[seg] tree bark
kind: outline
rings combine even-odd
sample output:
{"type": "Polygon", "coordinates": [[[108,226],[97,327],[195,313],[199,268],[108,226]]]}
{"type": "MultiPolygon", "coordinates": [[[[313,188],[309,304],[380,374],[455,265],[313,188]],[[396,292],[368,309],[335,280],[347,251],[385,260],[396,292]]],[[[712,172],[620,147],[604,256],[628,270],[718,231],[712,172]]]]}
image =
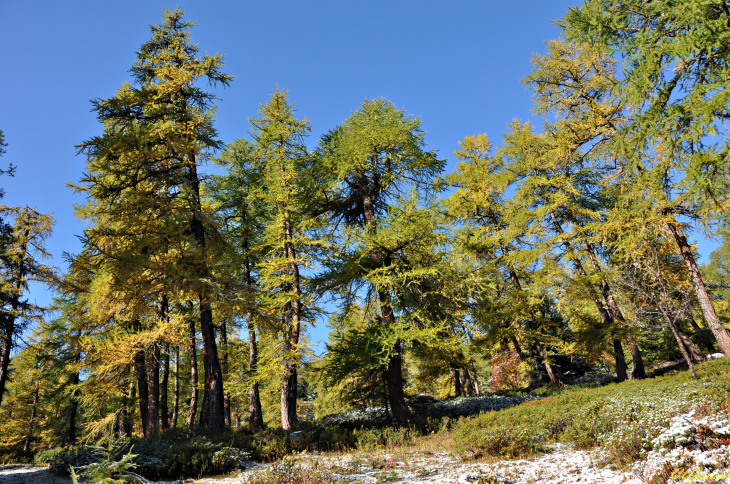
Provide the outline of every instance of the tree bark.
{"type": "MultiPolygon", "coordinates": [[[[227,325],[225,320],[223,320],[220,327],[221,345],[223,351],[221,364],[224,377],[227,375],[228,369],[228,355],[227,332],[227,325]]],[[[231,420],[230,397],[228,393],[224,393],[224,420],[226,428],[231,426],[231,420]]]]}
{"type": "Polygon", "coordinates": [[[291,323],[286,335],[285,352],[289,355],[284,359],[285,371],[281,393],[281,407],[282,429],[289,430],[297,421],[296,409],[297,405],[297,366],[291,355],[298,352],[301,314],[301,297],[299,269],[296,260],[296,255],[292,241],[293,235],[288,210],[284,219],[284,228],[286,241],[285,245],[291,277],[292,288],[294,296],[291,300],[291,323]]]}
{"type": "Polygon", "coordinates": [[[694,380],[698,380],[698,376],[697,376],[692,358],[679,333],[679,331],[675,323],[668,316],[666,319],[672,332],[674,335],[679,347],[682,354],[689,367],[690,372],[694,380]]]}
{"type": "Polygon", "coordinates": [[[190,321],[190,347],[189,347],[191,367],[191,394],[188,415],[186,420],[186,424],[189,429],[193,429],[197,410],[198,390],[197,386],[198,382],[196,337],[195,323],[195,319],[191,318],[190,321]]]}
{"type": "Polygon", "coordinates": [[[162,431],[170,429],[170,425],[168,399],[169,375],[170,363],[169,344],[163,344],[162,369],[162,380],[160,386],[160,417],[161,427],[162,431]]]}
{"type": "Polygon", "coordinates": [[[454,386],[455,397],[461,397],[465,396],[463,390],[458,369],[457,369],[450,365],[449,370],[454,386]]]}
{"type": "MultiPolygon", "coordinates": [[[[525,356],[518,341],[514,335],[510,334],[509,337],[511,342],[520,361],[523,363],[527,361],[525,356]]],[[[531,371],[529,375],[530,382],[528,388],[531,389],[537,388],[539,385],[539,380],[537,374],[531,371]]]]}
{"type": "Polygon", "coordinates": [[[8,370],[11,357],[12,342],[16,329],[15,325],[16,315],[20,307],[20,298],[26,273],[25,259],[27,251],[27,239],[30,232],[26,229],[18,256],[19,260],[17,270],[12,278],[12,283],[13,293],[11,297],[11,306],[12,310],[10,314],[3,316],[3,322],[2,327],[3,331],[0,349],[0,406],[5,392],[6,383],[8,379],[8,370]]]}
{"type": "Polygon", "coordinates": [[[25,440],[23,451],[26,452],[30,451],[30,446],[32,439],[33,428],[37,410],[37,406],[39,402],[39,388],[37,384],[33,394],[34,395],[30,418],[29,420],[28,431],[25,440]]]}
{"type": "Polygon", "coordinates": [[[177,426],[179,407],[179,366],[180,350],[178,345],[175,348],[174,377],[173,390],[173,401],[172,422],[171,426],[174,430],[177,426]]]}
{"type": "MultiPolygon", "coordinates": [[[[537,335],[532,334],[533,346],[542,361],[550,380],[553,384],[561,386],[565,384],[565,379],[561,372],[548,361],[547,353],[537,335]]],[[[514,288],[518,291],[522,290],[520,281],[512,267],[507,267],[509,272],[511,282],[514,288]]],[[[534,332],[536,331],[536,319],[532,311],[528,310],[527,312],[528,318],[528,329],[534,332]]],[[[505,256],[509,253],[504,244],[500,243],[501,249],[505,256]]],[[[523,298],[519,299],[524,302],[523,298]]],[[[512,343],[516,342],[516,338],[512,343]]]]}
{"type": "Polygon", "coordinates": [[[699,304],[705,319],[719,344],[720,350],[724,353],[726,357],[730,357],[730,336],[717,315],[713,304],[710,298],[693,254],[692,249],[687,240],[680,225],[675,221],[670,221],[668,226],[676,241],[691,278],[699,304]]]}
{"type": "Polygon", "coordinates": [[[689,338],[688,336],[681,331],[678,326],[677,332],[685,348],[693,361],[698,362],[702,362],[706,360],[702,355],[697,349],[693,342],[689,338]]]}
{"type": "Polygon", "coordinates": [[[461,371],[462,380],[464,383],[464,388],[467,390],[464,392],[464,396],[474,397],[474,390],[473,383],[468,370],[464,367],[461,371]]]}
{"type": "MultiPolygon", "coordinates": [[[[136,397],[136,387],[134,381],[130,380],[127,395],[124,413],[123,431],[128,438],[132,438],[134,419],[134,401],[136,397]]],[[[75,425],[74,428],[74,439],[72,442],[69,438],[70,443],[74,443],[76,438],[75,435],[75,425]]]]}
{"type": "Polygon", "coordinates": [[[470,364],[472,368],[473,379],[472,379],[476,396],[480,396],[480,389],[478,379],[478,375],[475,368],[474,362],[475,361],[471,360],[470,364]]]}
{"type": "MultiPolygon", "coordinates": [[[[143,434],[146,438],[149,427],[148,409],[149,391],[147,379],[147,368],[144,349],[139,349],[134,356],[134,364],[137,377],[137,393],[140,411],[141,425],[143,434]]],[[[139,319],[135,319],[132,324],[135,332],[139,333],[141,330],[141,325],[139,319]]]]}
{"type": "MultiPolygon", "coordinates": [[[[254,433],[258,433],[264,431],[264,426],[260,399],[258,382],[255,382],[249,389],[249,395],[250,399],[249,406],[249,429],[254,433]]],[[[249,369],[252,373],[256,372],[258,361],[255,327],[252,320],[252,313],[249,311],[247,319],[249,336],[249,369]]]]}
{"type": "MultiPolygon", "coordinates": [[[[407,426],[413,417],[405,401],[403,390],[402,373],[402,343],[399,339],[394,346],[391,359],[388,363],[386,371],[387,386],[387,392],[390,410],[397,424],[401,426],[407,426]]],[[[391,326],[395,324],[395,316],[391,306],[389,289],[379,288],[377,292],[380,304],[381,318],[384,325],[391,326]]],[[[374,235],[377,229],[376,225],[373,198],[370,194],[363,197],[363,206],[365,219],[368,232],[374,235]]],[[[380,260],[380,254],[373,253],[369,256],[375,260],[380,260]]],[[[382,261],[384,265],[388,266],[390,261],[386,259],[382,261]]]]}
{"type": "MultiPolygon", "coordinates": [[[[620,340],[613,338],[614,354],[617,378],[619,382],[627,380],[627,367],[623,350],[620,340]]],[[[613,317],[604,306],[590,281],[586,280],[586,288],[591,299],[596,307],[604,322],[605,327],[610,329],[613,325],[613,317]]],[[[579,258],[573,252],[572,244],[568,240],[563,240],[563,244],[572,261],[574,266],[581,276],[587,279],[588,276],[579,258]]],[[[564,235],[564,232],[559,222],[552,211],[550,214],[555,232],[559,235],[564,235]]]]}
{"type": "MultiPolygon", "coordinates": [[[[214,430],[222,430],[225,426],[223,400],[223,378],[214,333],[212,311],[208,296],[204,289],[198,294],[200,315],[201,335],[203,350],[202,356],[204,368],[204,395],[200,421],[201,426],[214,430]]],[[[195,158],[191,156],[191,164],[189,168],[189,179],[193,193],[193,200],[194,204],[191,222],[191,230],[201,254],[198,275],[201,279],[208,279],[210,275],[206,260],[206,230],[199,215],[202,211],[202,206],[200,202],[200,183],[197,173],[195,158]]]]}
{"type": "Polygon", "coordinates": [[[148,352],[147,369],[148,396],[147,427],[144,433],[145,437],[155,436],[159,434],[159,401],[160,393],[159,378],[160,356],[160,346],[158,342],[153,342],[148,352]]]}

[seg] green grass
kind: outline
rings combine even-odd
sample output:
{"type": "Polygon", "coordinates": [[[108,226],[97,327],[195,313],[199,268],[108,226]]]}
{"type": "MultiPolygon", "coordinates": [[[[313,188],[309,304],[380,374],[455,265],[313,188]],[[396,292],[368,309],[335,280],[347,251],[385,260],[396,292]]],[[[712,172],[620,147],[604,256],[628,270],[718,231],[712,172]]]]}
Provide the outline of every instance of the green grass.
{"type": "Polygon", "coordinates": [[[722,359],[702,364],[698,367],[699,381],[693,381],[687,372],[677,372],[673,375],[608,385],[596,388],[572,387],[555,391],[544,399],[525,403],[502,411],[486,413],[470,418],[460,419],[450,432],[458,452],[475,457],[488,456],[514,458],[528,456],[548,451],[547,445],[556,442],[569,443],[582,450],[603,446],[606,460],[619,465],[626,465],[644,456],[651,448],[651,439],[657,436],[668,424],[668,419],[694,408],[701,414],[727,414],[730,400],[730,360],[722,359]]]}

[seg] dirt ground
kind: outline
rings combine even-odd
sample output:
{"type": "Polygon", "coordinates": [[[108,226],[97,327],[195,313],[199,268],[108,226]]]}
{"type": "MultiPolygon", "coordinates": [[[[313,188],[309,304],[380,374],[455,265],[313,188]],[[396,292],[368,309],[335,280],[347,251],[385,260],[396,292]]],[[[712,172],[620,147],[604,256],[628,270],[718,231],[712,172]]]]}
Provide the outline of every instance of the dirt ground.
{"type": "Polygon", "coordinates": [[[46,467],[37,467],[26,465],[9,465],[7,466],[0,466],[0,484],[71,484],[71,479],[67,477],[60,477],[52,475],[46,467]]]}

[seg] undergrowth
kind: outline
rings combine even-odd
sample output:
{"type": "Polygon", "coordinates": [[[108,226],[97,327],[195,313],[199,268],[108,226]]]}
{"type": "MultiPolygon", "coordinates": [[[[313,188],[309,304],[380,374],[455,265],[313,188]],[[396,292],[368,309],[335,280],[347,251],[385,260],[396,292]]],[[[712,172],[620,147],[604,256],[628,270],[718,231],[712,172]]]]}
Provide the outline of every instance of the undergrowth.
{"type": "Polygon", "coordinates": [[[580,450],[603,446],[605,460],[621,465],[630,463],[646,455],[651,449],[651,441],[667,427],[671,418],[694,408],[701,414],[726,413],[730,403],[730,360],[723,359],[698,366],[699,381],[692,380],[687,371],[674,375],[608,385],[596,388],[567,387],[543,399],[529,402],[497,412],[484,413],[471,418],[460,419],[451,432],[457,451],[476,457],[487,455],[514,458],[528,456],[549,451],[547,445],[555,442],[570,443],[580,450]]]}

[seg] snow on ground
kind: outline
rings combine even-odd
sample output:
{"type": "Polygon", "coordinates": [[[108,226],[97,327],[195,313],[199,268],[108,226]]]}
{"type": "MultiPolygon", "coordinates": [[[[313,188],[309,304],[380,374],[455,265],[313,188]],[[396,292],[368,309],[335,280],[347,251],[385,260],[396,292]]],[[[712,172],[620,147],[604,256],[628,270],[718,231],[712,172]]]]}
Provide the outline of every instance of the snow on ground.
{"type": "Polygon", "coordinates": [[[55,476],[51,474],[47,467],[39,467],[27,465],[10,465],[6,466],[0,466],[0,484],[71,484],[71,478],[55,476]]]}

